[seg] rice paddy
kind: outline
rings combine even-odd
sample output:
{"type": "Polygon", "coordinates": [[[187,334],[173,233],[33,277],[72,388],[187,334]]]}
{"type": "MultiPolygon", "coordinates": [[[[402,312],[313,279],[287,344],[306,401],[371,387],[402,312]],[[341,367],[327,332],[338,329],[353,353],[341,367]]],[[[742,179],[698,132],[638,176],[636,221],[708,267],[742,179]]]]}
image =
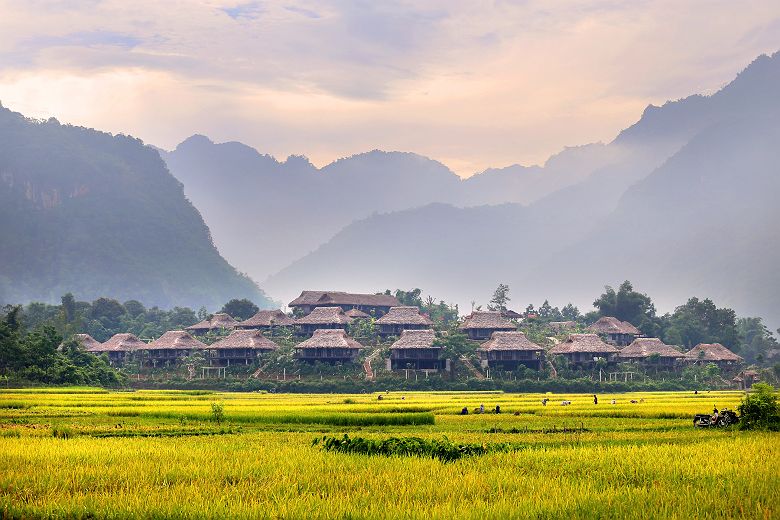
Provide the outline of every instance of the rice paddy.
{"type": "Polygon", "coordinates": [[[743,394],[736,392],[601,394],[597,406],[590,395],[474,393],[383,393],[352,395],[321,395],[160,391],[108,392],[97,388],[0,390],[0,509],[4,517],[147,518],[653,518],[777,518],[780,513],[780,443],[776,433],[693,429],[692,416],[716,407],[735,409],[743,394]],[[330,450],[314,439],[342,439],[346,433],[351,446],[330,450]],[[456,456],[436,456],[457,449],[467,450],[456,456]],[[501,414],[489,413],[499,404],[501,414]],[[484,404],[485,414],[474,414],[484,404]]]}

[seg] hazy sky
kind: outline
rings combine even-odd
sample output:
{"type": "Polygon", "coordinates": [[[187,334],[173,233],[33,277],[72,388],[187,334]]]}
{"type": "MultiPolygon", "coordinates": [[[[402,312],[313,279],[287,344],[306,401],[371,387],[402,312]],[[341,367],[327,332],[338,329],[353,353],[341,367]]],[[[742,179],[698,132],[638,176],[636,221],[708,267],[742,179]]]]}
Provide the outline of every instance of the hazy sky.
{"type": "Polygon", "coordinates": [[[0,0],[0,103],[32,117],[56,117],[62,121],[136,135],[149,143],[170,149],[192,133],[202,133],[218,141],[239,140],[281,158],[293,153],[307,155],[316,164],[375,148],[417,152],[440,160],[464,176],[491,166],[540,162],[564,146],[611,140],[619,130],[634,122],[647,104],[717,90],[758,55],[780,50],[780,1],[623,0],[385,2],[380,0],[344,2],[254,1],[0,0]]]}

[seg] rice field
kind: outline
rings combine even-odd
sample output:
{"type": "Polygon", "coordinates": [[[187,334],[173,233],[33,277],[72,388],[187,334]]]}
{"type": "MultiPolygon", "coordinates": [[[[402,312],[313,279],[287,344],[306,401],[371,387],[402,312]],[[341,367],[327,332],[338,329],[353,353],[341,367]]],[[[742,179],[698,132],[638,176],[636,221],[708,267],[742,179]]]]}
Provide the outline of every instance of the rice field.
{"type": "Polygon", "coordinates": [[[718,407],[735,409],[743,394],[736,392],[601,394],[597,406],[590,395],[474,393],[383,393],[352,395],[321,395],[163,391],[108,392],[97,388],[0,390],[0,509],[4,517],[147,518],[772,518],[780,518],[780,438],[772,433],[693,429],[692,416],[718,407]],[[469,454],[451,461],[423,456],[363,454],[327,450],[314,439],[346,435],[369,446],[388,444],[387,439],[418,438],[417,445],[445,443],[471,446],[469,454]],[[486,414],[472,413],[483,404],[486,414]],[[500,404],[501,414],[488,413],[500,404]]]}

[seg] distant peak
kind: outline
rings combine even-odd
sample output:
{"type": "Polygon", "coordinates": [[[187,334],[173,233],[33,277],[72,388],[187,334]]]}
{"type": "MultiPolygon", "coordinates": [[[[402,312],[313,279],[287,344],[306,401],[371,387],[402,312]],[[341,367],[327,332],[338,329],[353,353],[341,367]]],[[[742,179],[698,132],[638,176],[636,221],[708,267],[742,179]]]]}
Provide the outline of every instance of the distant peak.
{"type": "Polygon", "coordinates": [[[177,146],[176,150],[193,147],[199,147],[213,145],[214,143],[211,139],[206,136],[199,134],[194,134],[186,139],[177,146]]]}

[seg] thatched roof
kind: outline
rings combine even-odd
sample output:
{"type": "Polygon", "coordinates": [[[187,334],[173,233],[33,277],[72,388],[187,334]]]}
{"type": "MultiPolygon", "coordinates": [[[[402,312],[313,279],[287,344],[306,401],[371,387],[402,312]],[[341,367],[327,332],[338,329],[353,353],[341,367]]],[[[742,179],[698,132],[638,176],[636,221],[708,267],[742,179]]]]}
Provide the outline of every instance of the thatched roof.
{"type": "Polygon", "coordinates": [[[487,351],[540,351],[545,350],[541,346],[532,342],[526,337],[524,333],[517,331],[497,331],[492,334],[490,339],[481,345],[478,350],[487,351]]]}
{"type": "Polygon", "coordinates": [[[134,335],[130,333],[117,333],[105,342],[101,344],[99,348],[88,351],[95,352],[131,352],[147,348],[147,344],[139,339],[134,335]]]}
{"type": "Polygon", "coordinates": [[[390,308],[389,312],[376,321],[377,324],[394,325],[419,325],[432,326],[432,321],[427,317],[420,314],[418,306],[396,306],[390,308]]]}
{"type": "Polygon", "coordinates": [[[422,330],[403,330],[398,340],[391,345],[390,349],[426,349],[435,348],[433,345],[435,338],[435,331],[428,329],[422,330]]]}
{"type": "Polygon", "coordinates": [[[354,319],[363,319],[370,318],[370,315],[364,312],[357,309],[351,309],[345,312],[346,317],[347,316],[354,319]]]}
{"type": "Polygon", "coordinates": [[[460,330],[477,329],[516,330],[516,326],[506,319],[502,317],[500,312],[496,311],[475,311],[465,319],[464,323],[459,326],[460,330]]]}
{"type": "Polygon", "coordinates": [[[645,359],[657,353],[660,357],[671,358],[685,358],[687,355],[677,350],[672,346],[664,344],[659,338],[637,338],[629,345],[622,349],[618,355],[622,358],[637,359],[645,359]]]}
{"type": "Polygon", "coordinates": [[[508,319],[515,319],[517,320],[522,319],[523,315],[513,310],[508,309],[506,310],[501,312],[502,316],[508,319]]]}
{"type": "Polygon", "coordinates": [[[549,353],[555,355],[577,353],[591,353],[595,354],[608,353],[616,353],[620,351],[612,345],[604,343],[597,334],[571,334],[567,339],[550,349],[549,353]]]}
{"type": "Polygon", "coordinates": [[[233,329],[239,322],[226,313],[215,313],[210,319],[206,319],[200,322],[186,328],[186,330],[199,331],[204,331],[222,329],[233,329]]]}
{"type": "Polygon", "coordinates": [[[724,346],[718,343],[708,344],[700,343],[686,353],[691,360],[716,361],[726,361],[739,362],[744,361],[742,357],[734,353],[724,346]]]}
{"type": "Polygon", "coordinates": [[[240,322],[235,326],[239,328],[268,327],[275,326],[290,326],[294,325],[295,321],[277,308],[276,310],[261,310],[249,319],[240,322]]]}
{"type": "Polygon", "coordinates": [[[228,336],[216,342],[209,346],[210,349],[248,349],[271,350],[275,350],[279,348],[277,344],[267,338],[258,330],[253,330],[235,330],[228,336]]]}
{"type": "Polygon", "coordinates": [[[83,349],[88,352],[101,352],[100,348],[102,347],[102,343],[94,339],[91,335],[87,334],[75,334],[73,338],[81,347],[83,349]]]}
{"type": "Polygon", "coordinates": [[[149,344],[146,348],[150,350],[173,349],[206,349],[209,347],[191,336],[188,332],[182,330],[166,331],[161,337],[149,344]]]}
{"type": "Polygon", "coordinates": [[[306,305],[348,305],[372,307],[388,307],[397,306],[401,303],[394,296],[382,294],[365,294],[351,293],[336,291],[303,291],[299,297],[292,301],[288,306],[292,307],[306,305]]]}
{"type": "Polygon", "coordinates": [[[556,330],[562,330],[574,328],[578,325],[575,321],[553,321],[548,324],[551,329],[556,330]]]}
{"type": "Polygon", "coordinates": [[[588,330],[600,334],[623,334],[640,335],[641,331],[627,321],[621,321],[614,317],[602,317],[593,324],[588,327],[588,330]]]}
{"type": "Polygon", "coordinates": [[[347,324],[351,323],[352,319],[346,315],[341,307],[317,307],[307,315],[298,319],[294,322],[298,325],[315,325],[338,324],[347,324]]]}
{"type": "Polygon", "coordinates": [[[295,349],[312,348],[331,348],[354,349],[358,350],[363,348],[362,345],[347,335],[345,331],[341,329],[316,329],[312,337],[296,345],[295,349]]]}

